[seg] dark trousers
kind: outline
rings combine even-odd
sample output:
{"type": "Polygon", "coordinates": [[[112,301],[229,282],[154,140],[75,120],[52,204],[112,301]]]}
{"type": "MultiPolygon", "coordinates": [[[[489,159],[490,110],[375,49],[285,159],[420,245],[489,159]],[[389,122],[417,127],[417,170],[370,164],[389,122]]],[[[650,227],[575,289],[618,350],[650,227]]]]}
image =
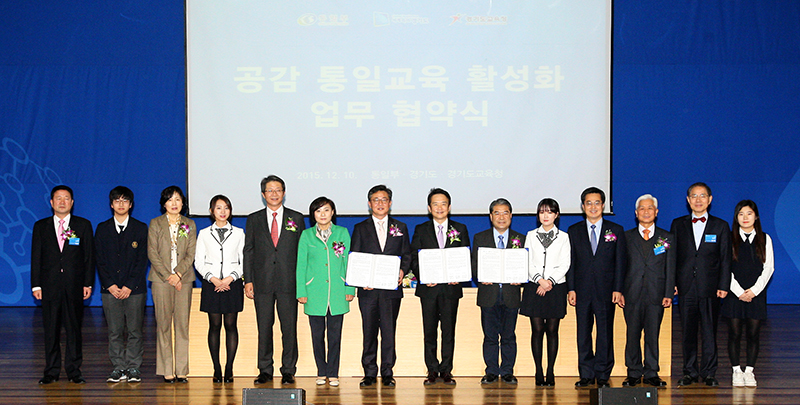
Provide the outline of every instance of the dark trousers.
{"type": "Polygon", "coordinates": [[[286,294],[271,293],[267,294],[255,294],[255,305],[258,330],[258,366],[260,373],[273,375],[274,367],[273,356],[274,352],[273,339],[273,327],[275,319],[275,312],[276,306],[282,334],[282,364],[280,370],[282,374],[295,374],[298,355],[297,332],[297,300],[293,294],[286,294]]]}
{"type": "Polygon", "coordinates": [[[127,299],[120,300],[115,298],[109,293],[101,294],[104,314],[108,325],[109,345],[109,357],[115,370],[139,369],[142,363],[143,353],[143,323],[147,294],[130,295],[127,299]],[[125,332],[127,328],[127,348],[125,344],[125,332]]]}
{"type": "Polygon", "coordinates": [[[64,367],[69,379],[81,376],[80,368],[82,364],[82,342],[81,327],[84,309],[82,299],[70,299],[62,293],[60,298],[53,300],[42,300],[42,307],[45,347],[45,364],[44,374],[58,377],[61,369],[61,358],[60,337],[62,324],[65,330],[66,343],[64,367]]]}
{"type": "Polygon", "coordinates": [[[317,368],[317,376],[321,376],[331,378],[339,378],[339,373],[342,327],[344,315],[331,315],[329,310],[326,316],[309,316],[313,351],[317,368]],[[327,329],[327,355],[326,352],[326,327],[327,329]]]}
{"type": "Polygon", "coordinates": [[[684,362],[683,373],[694,378],[714,377],[718,366],[718,355],[716,342],[717,328],[720,311],[720,300],[716,297],[699,298],[696,293],[696,289],[693,285],[686,293],[681,292],[679,303],[680,320],[683,333],[682,345],[684,362]],[[702,336],[702,363],[698,369],[698,331],[702,336]]]}
{"type": "Polygon", "coordinates": [[[505,305],[502,294],[498,294],[498,301],[493,307],[481,307],[481,323],[484,335],[483,344],[483,356],[486,367],[485,372],[489,374],[502,375],[509,375],[513,373],[517,352],[517,344],[515,331],[518,313],[518,308],[510,308],[505,305]],[[499,364],[498,352],[503,362],[499,364]]]}
{"type": "Polygon", "coordinates": [[[453,366],[455,329],[459,299],[447,298],[442,293],[435,297],[429,298],[420,298],[421,303],[424,339],[424,359],[428,372],[451,373],[453,366]],[[441,361],[437,358],[438,328],[441,327],[441,361]]]}
{"type": "Polygon", "coordinates": [[[358,302],[362,320],[363,348],[361,361],[365,376],[372,377],[377,377],[379,371],[377,362],[378,344],[378,335],[380,332],[381,344],[381,353],[380,376],[388,378],[393,376],[393,367],[396,361],[395,339],[397,318],[400,310],[401,298],[385,298],[380,293],[367,296],[358,296],[358,302]]]}
{"type": "Polygon", "coordinates": [[[647,302],[627,302],[623,311],[627,327],[625,353],[625,361],[628,377],[639,378],[650,378],[658,376],[659,368],[659,334],[664,312],[663,306],[647,302]],[[644,362],[642,358],[641,336],[644,331],[644,362]]]}
{"type": "Polygon", "coordinates": [[[610,294],[600,298],[587,293],[582,301],[578,294],[576,309],[576,320],[578,353],[579,373],[581,378],[598,379],[609,379],[614,363],[613,331],[614,325],[615,304],[612,303],[610,294]],[[593,352],[592,335],[592,329],[596,320],[597,326],[596,339],[593,352]]]}

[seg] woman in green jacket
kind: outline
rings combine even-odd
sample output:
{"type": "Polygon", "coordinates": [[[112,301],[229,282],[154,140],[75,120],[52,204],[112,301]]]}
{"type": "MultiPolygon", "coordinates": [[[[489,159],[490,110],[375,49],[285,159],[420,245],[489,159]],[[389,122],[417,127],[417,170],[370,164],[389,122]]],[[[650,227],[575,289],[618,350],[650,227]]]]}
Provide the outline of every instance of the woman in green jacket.
{"type": "Polygon", "coordinates": [[[335,203],[326,197],[319,197],[310,204],[309,217],[312,226],[303,231],[299,241],[297,267],[297,299],[304,307],[304,313],[309,316],[313,350],[318,371],[316,385],[324,385],[327,377],[330,386],[339,386],[339,369],[343,315],[349,311],[349,302],[354,299],[355,288],[345,285],[347,258],[350,248],[350,236],[347,229],[332,223],[335,216],[335,203]],[[327,356],[325,349],[325,338],[327,328],[327,356]]]}

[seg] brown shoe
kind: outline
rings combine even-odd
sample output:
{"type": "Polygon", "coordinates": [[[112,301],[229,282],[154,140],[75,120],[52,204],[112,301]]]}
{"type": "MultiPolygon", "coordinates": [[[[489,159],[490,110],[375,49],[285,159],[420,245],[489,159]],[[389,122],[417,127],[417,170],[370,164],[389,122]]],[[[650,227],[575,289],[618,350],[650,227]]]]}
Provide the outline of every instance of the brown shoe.
{"type": "Polygon", "coordinates": [[[433,371],[429,372],[425,380],[424,381],[424,385],[431,385],[435,384],[438,377],[438,373],[433,371]]]}

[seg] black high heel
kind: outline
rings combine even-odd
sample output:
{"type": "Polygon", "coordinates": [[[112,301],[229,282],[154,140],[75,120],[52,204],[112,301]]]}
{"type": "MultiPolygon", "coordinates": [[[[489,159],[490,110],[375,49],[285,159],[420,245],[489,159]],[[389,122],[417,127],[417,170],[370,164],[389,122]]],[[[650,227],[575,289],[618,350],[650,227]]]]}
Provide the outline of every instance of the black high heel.
{"type": "Polygon", "coordinates": [[[215,368],[214,374],[213,377],[213,383],[221,383],[223,382],[222,373],[219,369],[220,368],[215,368]]]}

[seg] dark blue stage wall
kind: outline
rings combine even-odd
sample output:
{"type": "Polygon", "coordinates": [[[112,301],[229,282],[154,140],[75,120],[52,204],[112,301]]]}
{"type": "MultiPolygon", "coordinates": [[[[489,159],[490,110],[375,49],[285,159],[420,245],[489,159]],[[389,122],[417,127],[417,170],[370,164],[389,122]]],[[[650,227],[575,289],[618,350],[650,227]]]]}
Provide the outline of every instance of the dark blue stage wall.
{"type": "MultiPolygon", "coordinates": [[[[614,10],[613,107],[613,220],[628,228],[634,226],[633,205],[638,195],[649,192],[660,198],[660,225],[667,228],[673,218],[687,213],[684,195],[689,183],[707,181],[715,192],[712,213],[730,221],[737,201],[748,197],[760,204],[763,226],[775,242],[776,271],[768,293],[770,303],[800,303],[800,209],[800,157],[797,143],[800,126],[800,3],[795,1],[661,0],[616,0],[614,10]]],[[[33,306],[29,277],[31,228],[36,219],[49,216],[49,189],[62,182],[75,188],[75,213],[97,224],[111,215],[106,194],[114,185],[125,184],[136,192],[134,216],[146,221],[159,214],[159,193],[166,185],[186,185],[184,12],[183,1],[84,1],[80,2],[11,0],[0,3],[0,281],[0,306],[33,306]]],[[[459,217],[473,234],[490,226],[485,217],[459,217]]],[[[514,219],[514,228],[523,232],[535,227],[535,217],[519,215],[514,219]]],[[[287,205],[306,212],[308,201],[293,201],[291,180],[288,185],[287,205]]],[[[219,148],[233,175],[236,171],[235,156],[228,156],[219,148]]],[[[513,163],[520,170],[546,170],[524,162],[513,163]]],[[[340,218],[339,224],[350,227],[363,218],[340,218]]],[[[409,216],[403,219],[412,227],[426,218],[409,216]]],[[[579,216],[564,217],[562,229],[579,220],[579,216]]],[[[281,168],[264,166],[264,174],[281,173],[281,168]]],[[[336,200],[336,189],[318,191],[336,200]]],[[[253,184],[253,199],[259,198],[258,184],[253,184]]],[[[101,305],[97,293],[90,304],[101,305]]],[[[426,196],[419,195],[418,203],[424,205],[426,196]]]]}

